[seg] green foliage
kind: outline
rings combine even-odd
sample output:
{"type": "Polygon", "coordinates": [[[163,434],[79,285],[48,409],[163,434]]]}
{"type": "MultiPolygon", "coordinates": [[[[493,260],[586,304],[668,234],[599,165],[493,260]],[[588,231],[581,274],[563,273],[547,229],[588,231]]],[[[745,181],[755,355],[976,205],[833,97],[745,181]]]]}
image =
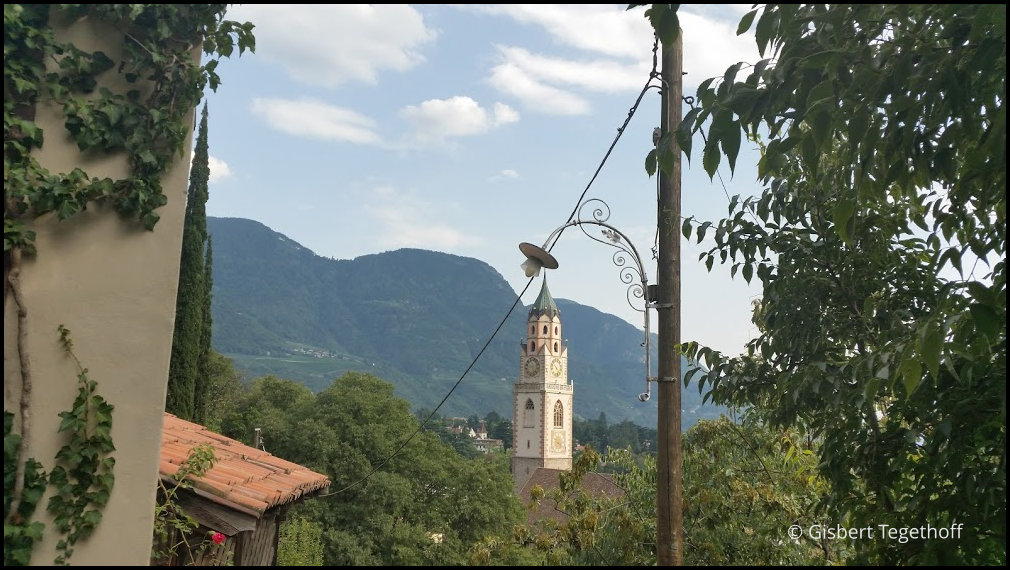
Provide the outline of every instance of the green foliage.
{"type": "Polygon", "coordinates": [[[49,498],[47,509],[53,516],[54,525],[64,536],[55,547],[59,553],[54,562],[58,565],[66,564],[72,554],[75,543],[90,536],[102,519],[103,509],[108,502],[115,481],[114,470],[116,460],[111,455],[115,448],[111,436],[113,406],[97,393],[97,382],[90,379],[74,353],[69,329],[60,324],[60,338],[68,355],[73,358],[78,368],[78,393],[71,409],[60,413],[61,422],[57,432],[65,433],[66,441],[56,455],[56,464],[50,472],[49,484],[56,489],[49,498]]]}
{"type": "Polygon", "coordinates": [[[67,564],[76,543],[89,537],[102,519],[102,512],[110,497],[115,480],[114,472],[115,458],[110,455],[115,449],[111,436],[113,406],[97,393],[97,382],[89,378],[74,352],[69,330],[61,324],[58,328],[61,343],[78,368],[78,392],[71,409],[60,413],[61,422],[57,431],[65,434],[65,442],[55,455],[55,465],[47,476],[41,464],[32,458],[19,458],[19,449],[22,435],[12,432],[13,414],[5,411],[5,528],[5,564],[29,565],[34,544],[41,539],[44,527],[40,522],[30,520],[47,486],[55,487],[45,508],[53,517],[54,526],[64,536],[56,544],[58,554],[54,561],[58,566],[67,564]],[[19,497],[15,485],[19,460],[24,462],[24,485],[19,497]],[[19,500],[15,514],[11,512],[15,499],[19,500]]]}
{"type": "Polygon", "coordinates": [[[512,419],[500,416],[497,412],[489,411],[485,417],[486,425],[488,432],[488,437],[492,439],[497,439],[502,441],[504,450],[508,450],[512,448],[513,430],[512,419]]]}
{"type": "Polygon", "coordinates": [[[459,565],[465,563],[465,548],[486,534],[498,534],[519,520],[523,512],[512,492],[513,484],[505,457],[465,459],[433,434],[422,431],[407,402],[394,396],[392,385],[368,374],[346,373],[317,395],[295,382],[269,377],[257,379],[223,424],[225,434],[248,441],[254,427],[261,427],[265,448],[272,453],[328,475],[333,482],[329,493],[300,505],[297,515],[322,528],[323,561],[327,565],[459,565]]]}
{"type": "Polygon", "coordinates": [[[192,563],[199,561],[203,555],[213,550],[216,546],[211,533],[207,535],[194,535],[201,525],[180,506],[177,496],[181,490],[192,488],[190,478],[202,476],[213,467],[216,460],[214,449],[210,444],[202,443],[194,446],[180,466],[173,480],[167,484],[165,480],[159,477],[158,482],[158,495],[155,511],[151,558],[153,564],[158,565],[192,563]]]}
{"type": "MultiPolygon", "coordinates": [[[[808,540],[791,541],[786,533],[791,524],[807,526],[819,520],[815,506],[827,490],[826,482],[815,474],[817,458],[809,443],[790,430],[773,430],[752,419],[737,424],[724,418],[700,421],[685,434],[683,454],[685,565],[811,565],[841,562],[847,551],[844,545],[814,543],[808,540]]],[[[561,565],[638,566],[655,564],[657,469],[654,456],[611,448],[602,457],[590,447],[576,461],[571,472],[562,475],[558,489],[533,488],[532,497],[566,516],[562,519],[546,518],[531,525],[518,525],[511,534],[488,537],[472,546],[470,562],[476,565],[561,565]],[[590,472],[610,472],[623,497],[594,496],[586,492],[581,483],[590,472]]]]}
{"type": "Polygon", "coordinates": [[[638,426],[631,421],[625,420],[615,424],[609,424],[605,415],[602,411],[596,420],[586,420],[579,418],[573,418],[573,435],[575,443],[596,449],[606,449],[610,447],[617,449],[630,449],[632,453],[655,453],[657,448],[657,431],[652,428],[638,426]]]}
{"type": "Polygon", "coordinates": [[[18,451],[21,441],[21,435],[13,432],[13,414],[5,410],[4,418],[4,566],[24,566],[29,564],[34,544],[43,538],[44,525],[40,522],[31,520],[46,488],[47,478],[42,465],[31,457],[26,460],[21,495],[16,514],[10,514],[15,493],[15,485],[18,451]]]}
{"type": "Polygon", "coordinates": [[[965,524],[961,540],[857,541],[855,562],[881,564],[1006,564],[1006,264],[1005,6],[938,4],[774,5],[756,7],[740,24],[742,34],[752,28],[764,61],[733,65],[724,76],[702,82],[696,96],[699,106],[685,115],[678,138],[705,133],[704,167],[713,176],[724,155],[732,167],[744,135],[762,145],[758,173],[765,188],[757,197],[731,199],[727,217],[714,223],[686,219],[682,233],[712,247],[700,256],[710,270],[718,260],[746,280],[759,279],[764,291],[753,317],[761,333],[735,358],[692,343],[684,352],[709,367],[695,378],[716,403],[749,406],[778,426],[798,425],[818,437],[821,474],[832,484],[826,506],[833,522],[855,527],[883,524],[902,526],[965,524]]]}
{"type": "MultiPolygon", "coordinates": [[[[654,527],[653,522],[639,523],[656,520],[654,508],[644,519],[629,515],[627,497],[594,496],[583,487],[582,482],[591,471],[600,471],[605,459],[591,448],[587,448],[574,463],[571,471],[560,475],[558,487],[550,490],[534,489],[533,497],[546,502],[555,510],[565,515],[562,522],[549,518],[538,521],[531,527],[514,533],[544,555],[544,562],[551,565],[635,566],[652,564],[655,558],[651,548],[642,542],[648,535],[646,529],[654,527]]],[[[623,457],[632,463],[636,462],[630,451],[616,452],[611,450],[613,454],[623,453],[623,457]]],[[[618,483],[626,493],[626,488],[618,483]]]]}
{"type": "Polygon", "coordinates": [[[277,566],[323,566],[322,526],[301,517],[295,517],[285,520],[281,525],[277,556],[277,566]]]}
{"type": "Polygon", "coordinates": [[[204,424],[209,430],[219,433],[223,430],[221,425],[225,417],[229,415],[235,408],[244,389],[243,385],[231,359],[224,356],[211,349],[208,359],[207,368],[207,374],[210,381],[204,406],[206,416],[204,424]]]}
{"type": "Polygon", "coordinates": [[[452,447],[461,456],[468,459],[479,457],[483,454],[478,450],[469,434],[467,427],[477,428],[476,415],[472,421],[467,421],[463,426],[463,430],[459,433],[449,430],[449,420],[436,413],[422,409],[415,414],[416,419],[423,424],[422,428],[425,433],[429,433],[436,437],[444,443],[452,447]]]}
{"type": "Polygon", "coordinates": [[[846,540],[812,540],[805,532],[797,541],[788,535],[789,526],[797,525],[805,530],[825,521],[817,507],[830,488],[827,483],[817,472],[817,448],[794,430],[773,430],[749,417],[739,424],[725,418],[701,421],[688,432],[684,440],[685,563],[725,566],[756,565],[795,566],[843,563],[851,551],[846,540]]]}
{"type": "Polygon", "coordinates": [[[182,418],[202,423],[206,417],[205,403],[209,381],[207,373],[211,332],[211,317],[208,312],[211,304],[211,268],[205,263],[211,254],[208,245],[205,208],[208,197],[209,165],[208,132],[208,111],[205,103],[193,156],[184,223],[174,330],[165,410],[182,418]]]}
{"type": "Polygon", "coordinates": [[[215,70],[220,57],[229,57],[237,45],[240,53],[255,50],[251,24],[223,20],[226,4],[152,4],[46,5],[4,4],[4,122],[5,252],[15,247],[34,252],[34,237],[24,222],[50,212],[63,220],[85,209],[91,201],[105,201],[126,218],[138,221],[151,230],[160,218],[155,210],[167,202],[160,178],[182,150],[190,129],[186,118],[202,97],[204,87],[216,89],[221,80],[215,70]],[[32,151],[43,145],[43,132],[34,122],[34,106],[40,102],[56,104],[64,114],[66,131],[83,152],[126,153],[130,167],[130,176],[119,180],[92,177],[78,167],[68,173],[52,173],[34,158],[32,151]],[[85,18],[123,37],[124,60],[115,63],[102,51],[88,52],[56,38],[49,23],[69,24],[85,18]],[[130,86],[125,93],[116,93],[105,87],[106,75],[119,77],[130,86]],[[192,50],[201,48],[211,58],[201,65],[193,60],[192,50]],[[46,67],[52,60],[59,63],[55,68],[46,67]]]}
{"type": "Polygon", "coordinates": [[[649,20],[656,34],[663,44],[671,44],[679,37],[681,30],[677,10],[680,5],[666,4],[628,4],[627,10],[643,6],[649,6],[644,12],[645,17],[649,20]]]}

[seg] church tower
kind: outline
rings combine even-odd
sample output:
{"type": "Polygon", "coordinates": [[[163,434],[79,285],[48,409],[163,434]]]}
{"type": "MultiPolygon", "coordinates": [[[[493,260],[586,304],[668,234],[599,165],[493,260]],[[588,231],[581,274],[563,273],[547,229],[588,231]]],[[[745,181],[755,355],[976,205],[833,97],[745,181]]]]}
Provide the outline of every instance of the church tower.
{"type": "Polygon", "coordinates": [[[560,313],[550,293],[545,278],[539,295],[529,312],[526,327],[527,338],[521,341],[519,375],[514,387],[513,444],[512,472],[518,492],[537,468],[541,467],[566,471],[572,468],[572,442],[573,386],[567,376],[567,344],[562,339],[560,313]]]}

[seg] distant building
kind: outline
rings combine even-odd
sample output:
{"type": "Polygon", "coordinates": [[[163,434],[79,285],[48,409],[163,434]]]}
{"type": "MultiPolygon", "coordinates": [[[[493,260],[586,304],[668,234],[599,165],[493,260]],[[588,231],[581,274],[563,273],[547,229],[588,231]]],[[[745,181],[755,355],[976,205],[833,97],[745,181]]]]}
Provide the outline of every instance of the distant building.
{"type": "MultiPolygon", "coordinates": [[[[527,338],[521,342],[519,376],[514,386],[512,472],[515,482],[515,491],[523,505],[530,505],[532,488],[537,485],[547,491],[558,488],[561,473],[571,471],[573,462],[573,383],[568,377],[568,343],[562,339],[562,325],[560,313],[547,286],[545,279],[538,297],[529,312],[526,326],[527,338]]],[[[608,474],[588,473],[582,479],[581,490],[593,497],[620,497],[625,493],[608,474]]],[[[565,516],[545,500],[537,508],[528,511],[528,524],[549,517],[564,523],[565,516]]]]}
{"type": "Polygon", "coordinates": [[[498,439],[489,438],[486,426],[486,421],[481,419],[476,430],[468,426],[468,421],[466,418],[455,417],[446,419],[447,424],[446,429],[451,433],[459,435],[466,434],[472,439],[476,448],[484,454],[504,450],[504,445],[502,440],[498,439]]]}
{"type": "Polygon", "coordinates": [[[478,450],[484,453],[490,453],[504,450],[504,446],[503,441],[499,439],[483,438],[474,438],[474,444],[478,450]]]}
{"type": "Polygon", "coordinates": [[[538,297],[529,311],[526,328],[527,336],[520,345],[519,377],[514,385],[512,474],[515,480],[515,488],[517,495],[537,469],[544,468],[567,471],[572,469],[572,436],[573,386],[567,376],[567,343],[562,340],[562,326],[560,313],[549,290],[545,279],[538,297]]]}

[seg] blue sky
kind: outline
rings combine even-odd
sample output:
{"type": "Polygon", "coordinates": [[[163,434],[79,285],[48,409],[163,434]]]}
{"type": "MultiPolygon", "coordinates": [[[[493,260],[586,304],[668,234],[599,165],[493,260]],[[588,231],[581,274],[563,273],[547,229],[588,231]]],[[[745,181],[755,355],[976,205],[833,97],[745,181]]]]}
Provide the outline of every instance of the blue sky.
{"type": "MultiPolygon", "coordinates": [[[[227,18],[255,23],[256,53],[224,60],[218,69],[223,81],[216,93],[208,93],[211,172],[209,216],[253,218],[323,256],[345,259],[407,247],[435,250],[480,259],[498,270],[518,294],[526,284],[519,242],[541,243],[566,220],[598,168],[649,77],[652,66],[652,32],[642,8],[626,11],[626,5],[234,5],[227,18]]],[[[660,93],[653,88],[645,96],[585,197],[605,200],[611,207],[610,223],[629,236],[643,258],[649,282],[655,284],[656,178],[647,175],[643,163],[660,117],[660,93]]],[[[729,277],[729,267],[715,266],[710,274],[697,258],[703,247],[682,243],[682,337],[735,355],[756,331],[750,321],[750,305],[760,288],[729,277]]],[[[569,228],[552,250],[561,267],[546,273],[552,293],[616,315],[641,328],[643,315],[630,306],[610,249],[569,228]]],[[[730,64],[760,59],[753,38],[735,35],[737,24],[750,5],[681,5],[680,14],[684,37],[684,93],[692,96],[701,80],[722,75],[730,64]]],[[[711,221],[727,213],[728,195],[757,193],[754,150],[744,148],[734,176],[724,166],[721,180],[709,181],[698,154],[683,168],[682,215],[711,221]]],[[[522,298],[532,304],[540,287],[537,281],[522,298]]],[[[507,307],[487,307],[503,316],[507,307]]]]}

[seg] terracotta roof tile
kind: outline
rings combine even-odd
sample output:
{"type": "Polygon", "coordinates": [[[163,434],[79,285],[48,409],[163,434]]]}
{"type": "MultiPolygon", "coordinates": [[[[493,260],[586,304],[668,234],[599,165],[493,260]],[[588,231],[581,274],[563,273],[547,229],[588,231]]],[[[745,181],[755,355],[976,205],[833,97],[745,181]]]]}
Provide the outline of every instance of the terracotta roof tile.
{"type": "Polygon", "coordinates": [[[209,430],[204,426],[183,420],[166,411],[163,422],[160,474],[164,479],[174,477],[194,446],[201,443],[208,443],[214,448],[216,460],[213,467],[201,477],[191,479],[195,488],[221,499],[223,503],[245,510],[250,509],[261,515],[269,508],[288,503],[328,487],[331,483],[326,476],[209,430]]]}

